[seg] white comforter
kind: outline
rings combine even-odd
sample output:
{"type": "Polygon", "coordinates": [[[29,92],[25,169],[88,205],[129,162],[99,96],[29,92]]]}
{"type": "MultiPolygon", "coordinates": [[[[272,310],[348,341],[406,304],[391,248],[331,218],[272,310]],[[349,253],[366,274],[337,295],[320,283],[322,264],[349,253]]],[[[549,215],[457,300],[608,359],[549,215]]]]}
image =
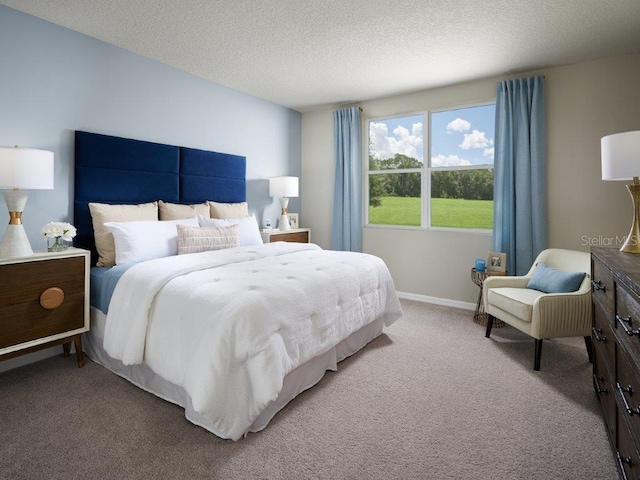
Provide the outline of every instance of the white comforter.
{"type": "Polygon", "coordinates": [[[314,244],[278,243],[157,259],[132,266],[122,277],[116,287],[109,307],[105,332],[104,347],[108,354],[126,365],[146,363],[161,377],[183,387],[190,396],[194,410],[208,418],[215,427],[214,433],[224,438],[238,439],[245,433],[254,420],[279,393],[285,376],[296,367],[331,348],[357,330],[382,316],[388,326],[402,314],[391,276],[384,262],[376,257],[360,253],[325,251],[314,244]]]}

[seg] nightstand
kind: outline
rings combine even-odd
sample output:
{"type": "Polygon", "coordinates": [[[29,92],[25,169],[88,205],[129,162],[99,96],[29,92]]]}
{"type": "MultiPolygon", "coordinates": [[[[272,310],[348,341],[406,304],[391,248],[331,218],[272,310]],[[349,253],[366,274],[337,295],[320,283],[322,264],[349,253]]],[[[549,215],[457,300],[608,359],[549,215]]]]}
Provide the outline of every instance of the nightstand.
{"type": "Polygon", "coordinates": [[[32,256],[8,259],[0,259],[0,277],[3,281],[0,285],[0,361],[12,358],[56,345],[62,344],[64,355],[69,356],[71,340],[75,344],[78,368],[84,365],[81,334],[89,330],[89,281],[90,251],[76,248],[69,248],[61,252],[37,252],[32,256]]]}
{"type": "Polygon", "coordinates": [[[262,239],[264,243],[270,243],[280,241],[304,243],[310,243],[310,229],[306,228],[299,228],[297,229],[292,229],[287,231],[283,231],[275,229],[271,230],[261,230],[262,239]]]}

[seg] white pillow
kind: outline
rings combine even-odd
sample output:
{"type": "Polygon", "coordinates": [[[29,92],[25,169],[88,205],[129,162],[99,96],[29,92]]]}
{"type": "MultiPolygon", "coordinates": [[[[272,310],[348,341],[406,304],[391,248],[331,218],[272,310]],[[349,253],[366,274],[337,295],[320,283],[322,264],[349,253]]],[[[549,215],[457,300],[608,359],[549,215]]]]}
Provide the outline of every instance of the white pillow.
{"type": "Polygon", "coordinates": [[[194,218],[165,221],[108,222],[104,224],[112,232],[115,242],[115,259],[116,265],[159,258],[178,254],[178,237],[176,225],[198,226],[198,218],[194,218]]]}
{"type": "Polygon", "coordinates": [[[262,245],[263,243],[258,224],[254,215],[252,215],[240,218],[230,218],[222,219],[208,218],[198,215],[198,221],[201,227],[216,227],[232,225],[239,225],[239,246],[249,246],[262,245]]]}

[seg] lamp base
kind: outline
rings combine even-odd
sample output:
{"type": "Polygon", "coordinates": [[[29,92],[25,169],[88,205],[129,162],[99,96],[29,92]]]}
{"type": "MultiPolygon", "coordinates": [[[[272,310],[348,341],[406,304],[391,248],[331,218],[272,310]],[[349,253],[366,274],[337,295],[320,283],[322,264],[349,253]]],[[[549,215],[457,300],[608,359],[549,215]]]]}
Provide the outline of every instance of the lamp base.
{"type": "Polygon", "coordinates": [[[637,176],[634,180],[634,184],[628,185],[626,186],[632,198],[633,204],[634,214],[632,226],[629,235],[628,235],[624,244],[620,250],[622,252],[640,254],[640,184],[637,183],[637,176]]]}
{"type": "Polygon", "coordinates": [[[281,215],[278,227],[280,231],[281,230],[286,231],[291,230],[291,227],[289,221],[288,215],[284,214],[282,215],[281,215]]]}
{"type": "Polygon", "coordinates": [[[2,243],[0,243],[0,259],[22,257],[33,255],[33,251],[23,226],[22,224],[14,225],[9,224],[7,227],[2,243]]]}

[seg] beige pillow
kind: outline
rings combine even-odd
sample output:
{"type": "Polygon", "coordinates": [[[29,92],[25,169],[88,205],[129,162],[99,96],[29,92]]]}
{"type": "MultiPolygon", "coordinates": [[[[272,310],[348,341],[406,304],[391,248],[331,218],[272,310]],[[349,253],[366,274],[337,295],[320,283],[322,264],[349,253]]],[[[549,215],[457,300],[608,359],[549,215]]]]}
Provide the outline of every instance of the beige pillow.
{"type": "Polygon", "coordinates": [[[136,205],[115,205],[96,203],[88,203],[92,218],[96,248],[99,258],[96,265],[109,267],[115,265],[115,245],[113,236],[109,228],[103,224],[107,222],[119,222],[149,220],[158,220],[158,209],[157,202],[136,205]]]}
{"type": "Polygon", "coordinates": [[[181,204],[167,203],[161,200],[158,202],[159,210],[159,218],[161,221],[170,220],[176,220],[195,217],[197,215],[201,215],[205,217],[210,217],[210,210],[207,203],[187,205],[181,204]]]}
{"type": "Polygon", "coordinates": [[[239,246],[238,225],[234,225],[219,227],[193,227],[181,225],[177,225],[178,237],[178,255],[192,253],[197,253],[207,251],[218,250],[235,247],[239,246]]]}
{"type": "Polygon", "coordinates": [[[223,219],[230,218],[241,218],[249,215],[247,202],[235,203],[219,203],[211,201],[207,201],[210,208],[210,217],[223,219]]]}

